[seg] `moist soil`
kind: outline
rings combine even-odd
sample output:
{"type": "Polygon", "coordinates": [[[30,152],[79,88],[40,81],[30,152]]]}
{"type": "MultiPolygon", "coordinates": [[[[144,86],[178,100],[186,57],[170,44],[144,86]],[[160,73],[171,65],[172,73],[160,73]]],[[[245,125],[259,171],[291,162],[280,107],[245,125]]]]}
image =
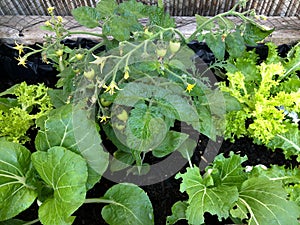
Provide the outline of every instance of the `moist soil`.
{"type": "MultiPolygon", "coordinates": [[[[1,70],[0,85],[0,93],[15,84],[25,81],[29,84],[42,83],[52,88],[57,81],[56,74],[51,65],[46,65],[42,63],[41,59],[37,56],[30,58],[26,68],[18,66],[15,59],[18,53],[12,49],[12,46],[0,43],[0,66],[1,70]]],[[[289,167],[293,167],[297,165],[296,160],[287,161],[281,151],[272,151],[262,146],[254,144],[252,140],[247,138],[242,138],[232,143],[228,141],[223,141],[218,152],[227,155],[232,151],[243,156],[247,155],[248,160],[243,164],[248,165],[254,165],[261,164],[268,166],[273,164],[280,165],[285,165],[289,167]]],[[[179,192],[180,184],[180,180],[176,180],[173,176],[163,181],[152,185],[140,186],[148,195],[153,205],[154,213],[155,225],[165,225],[167,216],[171,214],[171,208],[174,203],[180,200],[187,200],[187,194],[179,192]]],[[[102,219],[101,212],[102,204],[83,204],[74,214],[76,217],[74,225],[103,225],[108,224],[102,219]]],[[[102,177],[101,181],[95,185],[93,189],[89,190],[87,194],[87,198],[95,198],[103,196],[107,190],[115,184],[115,183],[102,177]]],[[[201,158],[205,152],[208,140],[205,136],[201,135],[198,140],[198,145],[190,161],[197,166],[201,163],[201,158]]],[[[191,47],[199,57],[205,57],[204,61],[207,62],[213,60],[213,56],[206,47],[197,43],[192,43],[191,47]]],[[[38,216],[36,202],[28,209],[17,216],[18,219],[29,221],[36,219],[38,216]]],[[[216,216],[205,214],[205,225],[232,224],[231,220],[218,221],[216,216]]],[[[88,48],[94,44],[84,39],[80,39],[75,43],[70,41],[69,45],[75,47],[79,44],[88,48]]],[[[37,130],[31,129],[28,134],[33,140],[37,130]]],[[[155,164],[157,159],[149,157],[147,159],[149,164],[155,164]]],[[[283,56],[290,46],[284,45],[281,53],[283,56]]],[[[33,142],[26,144],[29,149],[34,150],[33,142]]],[[[185,166],[179,171],[183,173],[189,165],[187,161],[185,166]]],[[[187,221],[179,221],[176,225],[186,225],[187,221]]],[[[263,58],[266,53],[264,48],[260,48],[263,58]]],[[[110,143],[104,143],[108,147],[110,143]]],[[[177,157],[181,157],[178,153],[177,157]]]]}

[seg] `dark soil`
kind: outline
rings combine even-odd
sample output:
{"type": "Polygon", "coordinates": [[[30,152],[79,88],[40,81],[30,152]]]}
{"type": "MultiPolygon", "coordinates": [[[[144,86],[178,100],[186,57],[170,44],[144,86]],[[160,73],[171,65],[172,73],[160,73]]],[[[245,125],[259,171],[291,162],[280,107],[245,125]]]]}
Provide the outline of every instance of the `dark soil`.
{"type": "MultiPolygon", "coordinates": [[[[17,57],[17,52],[13,50],[11,46],[0,43],[0,66],[1,70],[0,85],[0,92],[14,84],[26,81],[30,84],[43,82],[48,86],[53,87],[56,81],[56,72],[48,65],[44,65],[38,57],[31,59],[27,68],[16,66],[17,62],[14,58],[17,57]]],[[[164,225],[166,220],[166,216],[171,215],[171,208],[174,203],[179,200],[187,200],[187,195],[179,191],[180,180],[176,180],[173,176],[168,179],[152,185],[142,187],[148,195],[153,205],[155,220],[155,225],[164,225]]],[[[249,160],[244,164],[252,165],[262,164],[268,166],[273,164],[291,166],[296,166],[295,160],[287,161],[284,156],[280,151],[271,151],[262,146],[255,145],[250,139],[244,138],[232,143],[225,141],[222,144],[219,153],[227,154],[232,151],[243,156],[246,155],[249,160]]],[[[101,215],[101,208],[104,206],[100,204],[85,204],[74,213],[76,217],[74,225],[102,225],[106,224],[101,215]]],[[[102,178],[100,182],[95,185],[87,194],[87,198],[94,198],[103,196],[108,189],[115,184],[112,181],[102,178]]],[[[194,153],[192,160],[193,164],[199,165],[203,152],[206,147],[208,141],[206,137],[200,136],[201,141],[194,153]]],[[[33,220],[37,218],[37,205],[34,204],[27,210],[21,213],[17,218],[28,221],[33,220]]],[[[206,225],[231,224],[230,220],[219,222],[216,217],[206,214],[206,225]]],[[[212,56],[209,52],[196,52],[205,56],[205,61],[210,61],[212,56]]],[[[36,131],[33,130],[28,133],[34,137],[36,131]]],[[[186,225],[186,222],[178,222],[177,225],[186,225]]],[[[33,144],[29,142],[28,147],[33,149],[33,144]]],[[[185,168],[182,168],[181,172],[185,172],[185,168]]]]}

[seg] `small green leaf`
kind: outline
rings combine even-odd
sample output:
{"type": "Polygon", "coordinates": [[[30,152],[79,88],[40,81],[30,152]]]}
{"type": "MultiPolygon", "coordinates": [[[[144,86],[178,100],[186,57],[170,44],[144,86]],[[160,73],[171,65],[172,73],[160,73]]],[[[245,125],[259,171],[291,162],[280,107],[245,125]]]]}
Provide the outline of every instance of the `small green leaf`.
{"type": "Polygon", "coordinates": [[[52,224],[68,225],[72,224],[75,218],[72,214],[84,203],[86,192],[86,185],[88,174],[85,160],[79,155],[68,150],[62,147],[52,147],[46,152],[39,151],[32,154],[32,161],[35,168],[41,177],[54,191],[52,196],[43,202],[39,209],[39,218],[44,225],[54,225],[52,224]]]}
{"type": "Polygon", "coordinates": [[[256,46],[258,42],[262,41],[271,34],[274,30],[275,29],[266,30],[265,28],[264,30],[254,24],[250,23],[247,23],[244,30],[243,35],[246,44],[247,44],[251,46],[256,46]]]}
{"type": "Polygon", "coordinates": [[[73,106],[70,104],[51,111],[47,116],[47,118],[37,120],[36,124],[40,129],[36,137],[35,142],[36,149],[40,151],[46,151],[50,148],[56,146],[61,146],[81,155],[86,159],[89,171],[89,177],[87,187],[90,188],[97,182],[98,182],[101,176],[105,171],[108,165],[108,153],[105,153],[101,145],[101,140],[96,123],[88,118],[88,112],[82,109],[78,106],[73,106]]]}
{"type": "Polygon", "coordinates": [[[101,20],[101,16],[99,12],[98,12],[96,8],[94,8],[87,6],[81,6],[83,7],[79,7],[72,10],[72,14],[75,20],[79,22],[82,25],[87,27],[88,28],[95,28],[99,26],[100,25],[99,22],[101,20]]]}
{"type": "Polygon", "coordinates": [[[168,225],[172,225],[179,221],[180,220],[184,220],[186,219],[185,212],[188,206],[187,202],[177,201],[172,207],[172,215],[167,217],[167,221],[166,224],[168,225]]]}
{"type": "Polygon", "coordinates": [[[18,105],[18,101],[17,99],[9,98],[0,98],[0,110],[4,112],[8,113],[10,108],[17,107],[18,105]]]}
{"type": "Polygon", "coordinates": [[[212,21],[210,22],[206,22],[210,19],[209,18],[195,14],[197,15],[195,15],[196,19],[197,29],[201,28],[199,27],[203,28],[200,30],[210,30],[214,28],[215,26],[213,22],[212,21]]]}
{"type": "Polygon", "coordinates": [[[228,51],[229,55],[235,58],[241,57],[246,48],[245,43],[243,37],[242,37],[240,32],[238,30],[234,32],[229,34],[228,35],[225,40],[226,46],[226,50],[228,51]]]}
{"type": "Polygon", "coordinates": [[[213,165],[212,167],[214,171],[212,175],[214,178],[215,183],[218,179],[221,185],[233,186],[240,187],[243,182],[247,179],[247,176],[244,171],[244,167],[242,167],[242,163],[246,161],[248,157],[242,157],[238,155],[233,154],[233,152],[230,152],[230,156],[229,158],[225,158],[223,154],[217,155],[214,160],[213,165]]]}
{"type": "Polygon", "coordinates": [[[0,203],[0,220],[7,220],[17,215],[29,207],[33,203],[37,196],[36,188],[29,185],[30,181],[30,174],[32,171],[32,167],[30,158],[31,154],[29,150],[22,146],[22,145],[5,141],[0,141],[0,203]]]}
{"type": "Polygon", "coordinates": [[[111,225],[147,225],[154,225],[154,219],[152,205],[147,195],[142,189],[135,185],[131,184],[117,184],[112,187],[105,193],[104,198],[112,202],[103,208],[101,212],[102,216],[107,223],[111,225]]]}
{"type": "Polygon", "coordinates": [[[219,60],[223,60],[225,55],[225,42],[222,38],[222,34],[216,33],[218,34],[208,33],[205,36],[205,41],[210,49],[211,49],[214,54],[215,57],[219,60]]]}
{"type": "Polygon", "coordinates": [[[123,150],[119,150],[115,152],[114,153],[114,157],[111,162],[110,165],[110,170],[113,172],[119,171],[124,169],[128,167],[133,164],[135,160],[132,154],[127,152],[121,151],[123,150]]]}
{"type": "Polygon", "coordinates": [[[183,180],[180,186],[180,191],[182,192],[186,191],[189,196],[188,205],[186,212],[186,217],[189,223],[195,225],[199,225],[204,223],[204,213],[208,212],[213,215],[217,215],[220,220],[229,216],[229,211],[234,203],[238,200],[238,191],[236,187],[221,185],[214,187],[206,186],[206,185],[200,174],[200,171],[198,167],[194,166],[193,168],[187,168],[187,172],[184,174],[177,174],[175,178],[182,178],[183,180]]]}
{"type": "Polygon", "coordinates": [[[248,219],[248,225],[267,225],[271,224],[290,225],[298,225],[299,223],[297,219],[300,215],[300,209],[295,203],[291,201],[287,201],[287,194],[283,188],[281,182],[277,182],[271,181],[264,177],[259,177],[255,178],[251,178],[247,180],[243,183],[242,187],[239,193],[239,199],[236,205],[235,209],[231,209],[231,215],[238,218],[243,219],[248,219]]]}
{"type": "Polygon", "coordinates": [[[190,159],[193,155],[194,152],[197,145],[197,142],[194,140],[190,138],[187,139],[181,144],[177,150],[178,151],[181,153],[182,157],[184,157],[186,159],[190,159]]]}

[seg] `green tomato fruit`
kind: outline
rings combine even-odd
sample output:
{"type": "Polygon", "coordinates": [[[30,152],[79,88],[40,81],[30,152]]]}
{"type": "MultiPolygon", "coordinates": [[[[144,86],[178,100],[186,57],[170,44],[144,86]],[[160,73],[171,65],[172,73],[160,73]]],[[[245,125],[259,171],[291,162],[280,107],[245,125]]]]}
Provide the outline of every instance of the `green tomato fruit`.
{"type": "Polygon", "coordinates": [[[170,41],[169,45],[170,51],[174,54],[179,51],[181,45],[180,42],[172,41],[170,41]]]}
{"type": "Polygon", "coordinates": [[[86,71],[85,70],[84,75],[87,79],[92,80],[94,78],[95,74],[95,73],[94,69],[89,70],[91,71],[86,71]]]}
{"type": "Polygon", "coordinates": [[[104,98],[100,98],[100,102],[102,106],[106,107],[111,105],[112,103],[112,102],[107,100],[104,98]]]}

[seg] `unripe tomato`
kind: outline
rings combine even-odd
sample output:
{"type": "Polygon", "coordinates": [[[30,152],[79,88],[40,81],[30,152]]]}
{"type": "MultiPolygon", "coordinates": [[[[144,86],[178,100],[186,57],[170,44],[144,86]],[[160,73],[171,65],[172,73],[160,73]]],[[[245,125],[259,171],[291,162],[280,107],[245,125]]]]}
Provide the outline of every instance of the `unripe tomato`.
{"type": "Polygon", "coordinates": [[[170,41],[169,46],[171,53],[175,54],[175,53],[179,51],[181,45],[180,42],[172,41],[170,41]]]}
{"type": "Polygon", "coordinates": [[[61,56],[62,56],[64,51],[61,49],[60,49],[56,51],[56,55],[60,57],[61,56]]]}
{"type": "Polygon", "coordinates": [[[89,70],[91,71],[86,71],[85,70],[84,75],[87,79],[92,80],[94,78],[95,74],[95,73],[94,69],[89,70]]]}
{"type": "Polygon", "coordinates": [[[102,106],[106,107],[111,105],[113,103],[110,101],[104,99],[106,98],[100,98],[100,102],[102,106]]]}
{"type": "Polygon", "coordinates": [[[75,55],[75,56],[77,60],[82,60],[84,56],[85,55],[79,53],[75,55]]]}

